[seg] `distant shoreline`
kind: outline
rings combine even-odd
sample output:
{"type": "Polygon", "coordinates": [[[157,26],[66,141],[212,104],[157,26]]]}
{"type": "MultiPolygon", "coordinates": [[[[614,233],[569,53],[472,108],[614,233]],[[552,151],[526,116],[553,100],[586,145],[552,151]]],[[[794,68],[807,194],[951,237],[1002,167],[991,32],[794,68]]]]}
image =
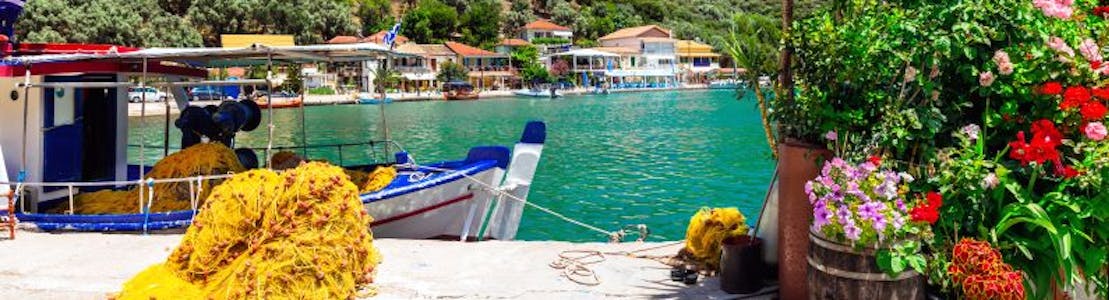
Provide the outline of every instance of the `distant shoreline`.
{"type": "MultiPolygon", "coordinates": [[[[308,106],[358,104],[346,95],[316,95],[311,97],[304,103],[308,106]]],[[[440,101],[444,101],[440,93],[422,93],[418,96],[414,93],[391,93],[386,96],[397,102],[440,101]]],[[[707,85],[699,84],[673,88],[610,89],[609,93],[623,93],[669,91],[702,90],[708,89],[707,85]]],[[[145,116],[163,116],[167,108],[165,103],[159,102],[147,102],[145,116]]],[[[487,91],[481,92],[481,99],[491,99],[515,97],[514,90],[501,90],[499,91],[487,91]]],[[[128,117],[142,117],[142,103],[128,103],[128,117]]],[[[593,89],[576,88],[578,89],[560,90],[563,95],[589,95],[593,89]]],[[[211,105],[218,105],[220,101],[195,101],[191,103],[202,106],[211,105]]],[[[178,110],[174,104],[170,102],[169,109],[172,114],[177,114],[178,110]]]]}

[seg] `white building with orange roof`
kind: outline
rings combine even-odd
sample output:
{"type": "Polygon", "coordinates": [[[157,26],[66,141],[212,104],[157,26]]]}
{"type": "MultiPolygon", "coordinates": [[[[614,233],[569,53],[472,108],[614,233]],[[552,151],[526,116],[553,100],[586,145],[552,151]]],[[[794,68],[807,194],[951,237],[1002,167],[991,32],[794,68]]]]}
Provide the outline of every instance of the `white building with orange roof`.
{"type": "Polygon", "coordinates": [[[539,19],[525,25],[520,32],[520,39],[528,42],[536,46],[541,55],[545,55],[568,51],[571,49],[573,40],[573,32],[571,28],[557,24],[545,19],[539,19]]]}
{"type": "Polygon", "coordinates": [[[612,84],[618,87],[628,86],[638,88],[673,87],[677,85],[678,65],[678,58],[676,48],[677,40],[673,39],[670,31],[657,25],[641,26],[621,29],[602,37],[598,39],[602,47],[594,48],[597,50],[621,54],[620,65],[606,72],[612,84]]]}

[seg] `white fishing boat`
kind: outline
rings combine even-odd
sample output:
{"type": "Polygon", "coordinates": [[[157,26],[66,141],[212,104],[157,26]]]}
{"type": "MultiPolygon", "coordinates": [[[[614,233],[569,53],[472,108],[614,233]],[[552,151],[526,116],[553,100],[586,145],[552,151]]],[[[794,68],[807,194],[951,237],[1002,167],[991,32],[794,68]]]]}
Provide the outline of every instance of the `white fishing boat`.
{"type": "Polygon", "coordinates": [[[554,98],[563,97],[562,93],[555,89],[542,89],[535,88],[531,89],[525,89],[513,91],[515,95],[525,97],[548,98],[554,98]]]}
{"type": "MultiPolygon", "coordinates": [[[[397,149],[391,160],[376,163],[398,167],[399,175],[385,189],[359,196],[373,219],[373,233],[380,237],[409,238],[514,239],[545,139],[545,123],[535,121],[527,123],[520,139],[513,149],[502,146],[476,146],[457,160],[421,164],[387,136],[381,140],[331,145],[309,145],[306,141],[305,109],[300,107],[300,124],[273,123],[273,108],[262,110],[251,100],[225,101],[217,107],[202,108],[190,105],[183,91],[191,86],[212,86],[281,85],[276,75],[261,80],[205,81],[209,67],[250,65],[299,64],[311,62],[355,62],[399,54],[377,44],[318,45],[273,47],[260,45],[238,48],[166,48],[136,49],[103,45],[17,44],[0,63],[0,86],[9,87],[10,96],[0,103],[0,165],[0,186],[11,187],[12,205],[0,205],[4,215],[13,214],[22,227],[48,231],[120,231],[143,232],[186,228],[197,211],[197,193],[190,189],[191,210],[151,212],[152,196],[147,198],[143,192],[159,184],[201,181],[230,175],[201,175],[185,178],[148,178],[150,167],[145,140],[129,141],[129,129],[148,122],[129,122],[127,88],[151,85],[174,93],[176,101],[163,103],[167,112],[172,104],[182,112],[174,124],[183,131],[182,145],[208,140],[233,145],[236,131],[268,130],[269,140],[264,148],[236,148],[243,165],[258,164],[257,153],[266,159],[279,150],[301,151],[307,156],[309,148],[338,147],[342,166],[342,151],[384,148],[384,154],[397,149]],[[74,195],[95,190],[133,188],[140,189],[139,210],[144,213],[91,215],[73,214],[74,195]],[[300,145],[273,146],[274,131],[302,131],[300,145]],[[127,164],[130,141],[138,144],[139,165],[127,164]],[[68,213],[45,213],[47,208],[69,206],[68,213]],[[261,114],[269,114],[268,124],[260,124],[261,114]]],[[[166,114],[160,127],[165,130],[160,149],[169,154],[170,115],[166,114]]],[[[347,168],[366,170],[375,165],[343,165],[347,168]]]]}

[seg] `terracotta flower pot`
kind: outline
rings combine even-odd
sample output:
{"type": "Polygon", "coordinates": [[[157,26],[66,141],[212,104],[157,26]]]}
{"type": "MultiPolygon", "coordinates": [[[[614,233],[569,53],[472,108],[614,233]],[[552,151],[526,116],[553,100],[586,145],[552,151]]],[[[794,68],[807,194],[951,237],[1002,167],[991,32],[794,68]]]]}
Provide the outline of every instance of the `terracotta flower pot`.
{"type": "Polygon", "coordinates": [[[806,282],[808,266],[807,259],[809,248],[809,230],[812,219],[812,208],[804,191],[804,184],[819,175],[822,162],[831,158],[832,153],[823,147],[788,139],[779,145],[779,177],[778,258],[778,276],[781,299],[805,299],[809,295],[806,282]]]}

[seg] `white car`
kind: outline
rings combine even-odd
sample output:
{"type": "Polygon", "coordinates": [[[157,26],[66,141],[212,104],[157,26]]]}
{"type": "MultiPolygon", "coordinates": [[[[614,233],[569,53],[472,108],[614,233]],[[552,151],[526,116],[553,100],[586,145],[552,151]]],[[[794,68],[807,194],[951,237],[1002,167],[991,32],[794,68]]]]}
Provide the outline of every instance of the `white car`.
{"type": "Polygon", "coordinates": [[[166,93],[159,91],[152,87],[137,87],[133,88],[128,88],[128,96],[129,102],[142,102],[144,94],[147,101],[157,101],[159,102],[166,101],[168,97],[166,93]]]}

